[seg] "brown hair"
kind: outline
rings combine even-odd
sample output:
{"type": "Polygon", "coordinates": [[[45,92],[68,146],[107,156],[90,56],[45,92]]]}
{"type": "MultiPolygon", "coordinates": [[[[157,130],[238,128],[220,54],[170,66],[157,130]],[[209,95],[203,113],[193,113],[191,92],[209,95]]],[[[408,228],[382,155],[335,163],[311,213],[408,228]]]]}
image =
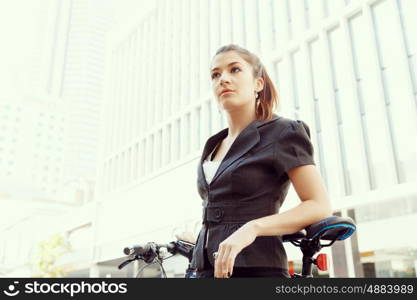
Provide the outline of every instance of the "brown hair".
{"type": "Polygon", "coordinates": [[[246,49],[239,46],[235,44],[228,44],[230,45],[223,46],[217,50],[213,58],[217,55],[221,53],[231,51],[235,51],[248,63],[252,66],[253,70],[253,74],[254,78],[261,77],[264,81],[264,85],[263,89],[258,93],[259,97],[258,98],[260,103],[257,106],[255,111],[257,119],[264,120],[271,120],[273,111],[278,105],[279,101],[277,91],[264,66],[260,60],[258,56],[252,53],[246,49]]]}

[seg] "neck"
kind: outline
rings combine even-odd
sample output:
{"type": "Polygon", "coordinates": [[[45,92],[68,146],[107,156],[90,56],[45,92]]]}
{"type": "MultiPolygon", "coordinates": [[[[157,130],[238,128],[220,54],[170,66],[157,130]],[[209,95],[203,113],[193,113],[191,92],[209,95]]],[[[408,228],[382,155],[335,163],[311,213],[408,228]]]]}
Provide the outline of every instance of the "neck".
{"type": "Polygon", "coordinates": [[[235,110],[237,111],[229,112],[227,114],[227,118],[229,126],[228,132],[228,136],[225,138],[230,141],[231,141],[235,139],[249,124],[256,120],[256,115],[254,111],[245,111],[235,110]]]}

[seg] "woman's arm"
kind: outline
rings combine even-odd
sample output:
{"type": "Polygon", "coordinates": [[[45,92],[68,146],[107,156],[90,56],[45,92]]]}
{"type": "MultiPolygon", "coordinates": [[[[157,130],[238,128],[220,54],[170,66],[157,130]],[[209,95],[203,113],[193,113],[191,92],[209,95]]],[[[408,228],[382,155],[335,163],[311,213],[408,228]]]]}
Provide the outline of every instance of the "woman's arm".
{"type": "Polygon", "coordinates": [[[294,233],[312,224],[332,215],[332,211],[329,199],[326,192],[324,184],[319,173],[314,165],[308,164],[291,169],[288,173],[290,179],[296,191],[302,202],[298,206],[283,213],[268,216],[252,220],[242,226],[225,240],[219,244],[218,256],[215,261],[214,272],[215,270],[215,277],[226,277],[223,271],[233,273],[233,268],[235,259],[242,249],[253,243],[257,236],[269,236],[289,234],[294,233]]]}
{"type": "Polygon", "coordinates": [[[247,223],[245,226],[252,227],[257,236],[268,236],[290,234],[299,231],[307,226],[326,218],[332,216],[332,210],[329,198],[326,191],[324,183],[315,165],[304,165],[292,169],[288,171],[288,175],[299,197],[302,202],[297,206],[285,212],[255,219],[247,223]]]}

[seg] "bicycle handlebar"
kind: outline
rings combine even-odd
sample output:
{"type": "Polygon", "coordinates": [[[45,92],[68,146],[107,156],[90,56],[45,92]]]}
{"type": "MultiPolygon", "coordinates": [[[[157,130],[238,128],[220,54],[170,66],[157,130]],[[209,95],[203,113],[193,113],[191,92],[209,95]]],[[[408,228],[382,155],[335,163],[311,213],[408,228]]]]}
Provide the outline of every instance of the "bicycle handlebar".
{"type": "Polygon", "coordinates": [[[123,251],[125,255],[143,255],[143,256],[147,255],[150,251],[154,251],[159,249],[161,247],[166,246],[161,244],[161,245],[150,242],[144,245],[134,245],[131,247],[125,247],[123,251]]]}
{"type": "Polygon", "coordinates": [[[175,241],[167,244],[160,244],[152,242],[149,242],[144,245],[142,244],[138,245],[134,245],[130,247],[125,247],[123,251],[125,255],[132,255],[134,258],[129,259],[118,266],[119,270],[132,261],[138,259],[142,259],[148,263],[152,261],[157,257],[158,259],[162,259],[161,248],[166,248],[168,252],[174,255],[179,254],[187,258],[190,263],[192,258],[193,252],[194,244],[186,241],[180,240],[175,241]]]}
{"type": "MultiPolygon", "coordinates": [[[[302,231],[295,233],[282,236],[284,242],[290,242],[294,245],[300,248],[303,254],[303,261],[302,274],[294,274],[293,277],[312,277],[311,266],[314,262],[321,270],[324,265],[322,255],[316,259],[312,258],[321,248],[331,246],[337,240],[343,240],[351,236],[356,229],[356,225],[351,218],[345,217],[332,216],[308,226],[302,231]],[[332,241],[328,244],[322,244],[320,240],[325,240],[332,241]]],[[[124,248],[124,254],[133,256],[119,266],[119,270],[132,261],[140,259],[149,264],[155,260],[160,263],[162,268],[163,253],[159,249],[164,248],[173,255],[178,254],[188,258],[189,264],[186,277],[192,275],[191,262],[195,244],[182,240],[178,240],[167,244],[159,244],[152,242],[142,245],[136,245],[124,248]]],[[[328,269],[326,264],[325,269],[328,269]]]]}

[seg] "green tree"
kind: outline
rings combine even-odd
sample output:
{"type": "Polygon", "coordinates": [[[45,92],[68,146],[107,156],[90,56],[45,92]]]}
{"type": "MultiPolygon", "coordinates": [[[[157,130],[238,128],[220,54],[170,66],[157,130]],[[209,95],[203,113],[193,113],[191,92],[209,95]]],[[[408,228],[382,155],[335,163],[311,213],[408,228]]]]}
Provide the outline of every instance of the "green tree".
{"type": "Polygon", "coordinates": [[[56,265],[57,259],[63,255],[72,251],[71,247],[61,233],[55,233],[48,238],[39,242],[36,247],[35,257],[33,261],[34,273],[34,277],[44,277],[48,278],[53,277],[63,277],[65,274],[62,267],[56,265]]]}

